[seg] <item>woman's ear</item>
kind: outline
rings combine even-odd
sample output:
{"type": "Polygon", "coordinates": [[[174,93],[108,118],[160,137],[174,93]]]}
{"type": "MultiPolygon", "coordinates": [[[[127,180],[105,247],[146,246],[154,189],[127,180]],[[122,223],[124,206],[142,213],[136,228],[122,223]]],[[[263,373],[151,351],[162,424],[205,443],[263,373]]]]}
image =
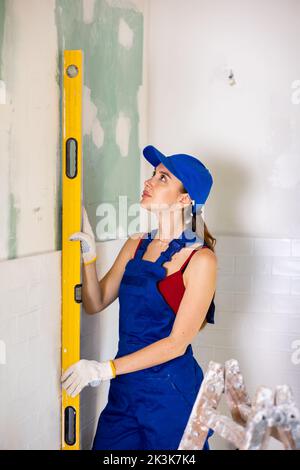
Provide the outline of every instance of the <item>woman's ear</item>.
{"type": "Polygon", "coordinates": [[[179,202],[185,206],[183,207],[186,207],[192,204],[192,200],[189,195],[188,193],[182,193],[179,198],[179,202]]]}

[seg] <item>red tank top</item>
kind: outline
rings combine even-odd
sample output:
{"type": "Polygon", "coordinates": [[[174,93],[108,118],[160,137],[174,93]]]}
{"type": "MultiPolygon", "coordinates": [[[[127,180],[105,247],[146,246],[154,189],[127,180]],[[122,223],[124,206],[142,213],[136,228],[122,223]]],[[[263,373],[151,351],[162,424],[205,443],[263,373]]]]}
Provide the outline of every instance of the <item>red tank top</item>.
{"type": "MultiPolygon", "coordinates": [[[[185,288],[183,280],[183,272],[191,258],[195,254],[197,250],[193,250],[192,252],[184,263],[179,270],[165,277],[165,278],[158,282],[158,288],[160,292],[169,306],[171,307],[175,314],[177,313],[183,296],[185,291],[185,288]]],[[[141,238],[135,251],[134,256],[135,257],[137,251],[143,239],[141,238]]],[[[210,248],[206,246],[202,248],[210,248]]]]}

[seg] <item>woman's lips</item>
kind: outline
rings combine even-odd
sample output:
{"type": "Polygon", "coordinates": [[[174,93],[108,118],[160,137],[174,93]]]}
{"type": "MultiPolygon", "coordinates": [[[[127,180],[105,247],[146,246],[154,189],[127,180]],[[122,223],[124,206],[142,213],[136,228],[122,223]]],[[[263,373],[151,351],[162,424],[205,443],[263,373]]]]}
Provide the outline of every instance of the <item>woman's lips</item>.
{"type": "Polygon", "coordinates": [[[143,197],[147,196],[145,197],[151,197],[148,193],[144,191],[142,194],[143,197]]]}

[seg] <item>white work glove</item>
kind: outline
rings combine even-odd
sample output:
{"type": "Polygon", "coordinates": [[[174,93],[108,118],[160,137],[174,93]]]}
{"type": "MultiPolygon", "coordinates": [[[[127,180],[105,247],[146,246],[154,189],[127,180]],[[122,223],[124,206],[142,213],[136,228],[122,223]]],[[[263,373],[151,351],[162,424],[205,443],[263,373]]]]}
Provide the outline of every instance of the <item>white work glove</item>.
{"type": "Polygon", "coordinates": [[[72,234],[69,238],[70,241],[76,241],[80,240],[81,244],[81,249],[83,261],[83,264],[86,265],[96,261],[97,257],[96,252],[96,248],[95,237],[92,229],[86,212],[85,207],[83,207],[83,221],[82,232],[76,232],[72,234]]]}
{"type": "Polygon", "coordinates": [[[115,367],[113,361],[109,360],[104,362],[99,362],[92,360],[81,359],[69,367],[62,375],[61,380],[63,388],[67,391],[67,394],[73,397],[80,393],[83,388],[89,385],[94,387],[100,385],[102,380],[109,380],[116,377],[115,367]]]}

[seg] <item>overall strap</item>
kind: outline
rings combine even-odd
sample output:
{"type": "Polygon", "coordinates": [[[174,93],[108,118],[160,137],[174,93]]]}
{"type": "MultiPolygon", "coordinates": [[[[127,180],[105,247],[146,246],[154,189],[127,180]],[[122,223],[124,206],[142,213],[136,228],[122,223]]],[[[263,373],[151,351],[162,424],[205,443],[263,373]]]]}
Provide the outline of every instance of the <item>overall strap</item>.
{"type": "Polygon", "coordinates": [[[177,239],[173,239],[169,244],[167,249],[161,253],[159,257],[156,261],[155,264],[157,264],[161,266],[166,262],[171,260],[172,256],[177,252],[181,250],[181,249],[185,244],[185,242],[181,240],[177,239]]]}
{"type": "Polygon", "coordinates": [[[142,237],[139,242],[134,255],[134,259],[142,259],[143,255],[145,252],[147,247],[151,241],[153,237],[154,229],[152,232],[144,233],[142,237]]]}
{"type": "Polygon", "coordinates": [[[137,251],[138,251],[141,244],[143,240],[143,238],[140,239],[135,251],[133,258],[137,257],[136,256],[137,251]]]}
{"type": "Polygon", "coordinates": [[[163,252],[161,254],[156,263],[162,266],[165,262],[170,261],[172,257],[176,252],[180,251],[183,247],[188,246],[192,244],[196,241],[197,237],[188,229],[187,229],[182,232],[182,233],[180,237],[172,240],[169,244],[167,249],[163,252]]]}

